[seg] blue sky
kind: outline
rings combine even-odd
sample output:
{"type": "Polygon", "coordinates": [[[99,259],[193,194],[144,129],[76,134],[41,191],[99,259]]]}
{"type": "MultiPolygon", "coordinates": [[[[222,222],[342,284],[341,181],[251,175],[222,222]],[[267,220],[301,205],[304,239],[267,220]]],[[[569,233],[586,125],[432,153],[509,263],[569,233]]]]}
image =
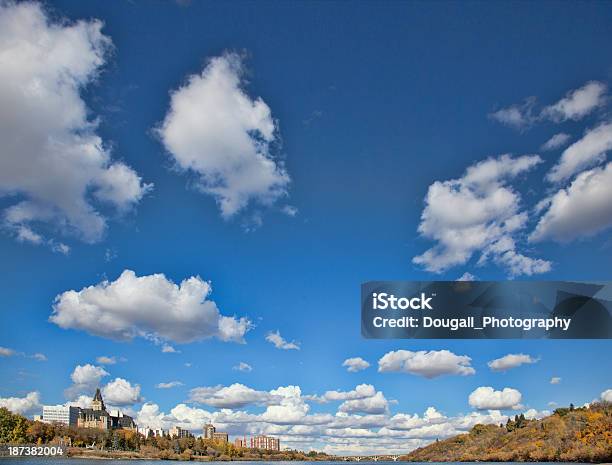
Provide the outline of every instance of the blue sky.
{"type": "MultiPolygon", "coordinates": [[[[15,26],[0,33],[0,44],[11,64],[0,93],[3,143],[0,194],[3,224],[0,246],[3,304],[0,345],[9,351],[0,360],[0,400],[11,406],[34,391],[40,394],[33,402],[19,403],[29,415],[40,405],[69,402],[95,384],[106,385],[118,378],[127,381],[132,400],[116,397],[120,406],[151,425],[177,423],[198,431],[203,417],[210,417],[233,434],[264,432],[279,435],[285,445],[341,453],[404,450],[462,430],[474,411],[490,422],[517,411],[592,401],[612,386],[604,356],[610,351],[610,341],[363,341],[359,327],[359,285],[366,280],[455,280],[467,272],[479,279],[607,280],[612,256],[608,151],[612,148],[610,118],[612,7],[605,3],[388,3],[164,2],[93,2],[57,1],[52,4],[2,4],[0,18],[15,26]],[[235,324],[225,343],[217,330],[197,326],[193,337],[185,335],[190,325],[179,300],[164,300],[173,284],[197,276],[213,286],[208,299],[235,324]],[[378,372],[378,361],[390,351],[444,351],[470,358],[475,374],[444,374],[429,380],[416,372],[378,372]],[[66,292],[116,282],[126,269],[141,278],[163,273],[148,289],[142,280],[130,282],[136,295],[164,287],[149,314],[171,315],[162,325],[134,315],[147,299],[132,307],[120,288],[115,295],[81,296],[81,303],[70,301],[66,292]],[[210,399],[194,404],[194,389],[239,384],[248,387],[252,401],[223,414],[210,399]],[[344,400],[381,401],[373,395],[348,394],[361,384],[369,384],[386,399],[381,411],[339,401],[323,403],[303,397],[335,390],[345,392],[344,400]],[[528,354],[533,362],[494,373],[486,363],[509,354],[528,354]],[[470,393],[489,385],[494,391],[488,404],[469,403],[470,393]],[[75,367],[89,364],[109,373],[84,372],[85,382],[73,389],[75,367]],[[342,361],[359,356],[371,364],[363,371],[348,373],[342,361]],[[300,350],[276,348],[265,336],[276,331],[300,350]],[[469,167],[478,172],[495,171],[495,179],[474,183],[465,175],[469,167]],[[421,415],[415,427],[395,427],[401,413],[421,415]],[[449,194],[448,203],[427,196],[436,181],[449,194]],[[40,35],[72,54],[46,54],[40,35]],[[544,151],[541,146],[558,133],[569,135],[558,147],[544,151]],[[44,69],[19,47],[40,47],[44,69]],[[338,408],[352,434],[328,433],[338,430],[338,408]],[[62,327],[49,319],[55,305],[66,318],[62,327]],[[144,415],[142,407],[146,401],[167,415],[144,415]],[[300,393],[269,394],[282,386],[299,386],[300,393]],[[504,388],[520,391],[520,402],[508,401],[504,388]],[[235,417],[261,415],[246,428],[235,417]],[[65,171],[45,167],[44,157],[66,167],[65,171]],[[131,333],[130,341],[118,341],[118,326],[131,333]],[[92,322],[85,319],[87,305],[98,306],[92,322]],[[433,246],[435,258],[412,261],[433,246]],[[168,390],[154,387],[173,380],[183,384],[168,390]],[[280,411],[294,419],[287,424],[273,419],[280,411]],[[95,361],[102,355],[117,358],[111,366],[95,361]],[[83,145],[95,161],[81,164],[83,145]],[[253,368],[248,373],[233,369],[242,361],[253,368]],[[459,245],[449,246],[446,233],[457,235],[459,245]],[[430,405],[445,417],[422,414],[430,405]],[[179,404],[196,410],[170,414],[179,404]],[[178,352],[162,353],[165,343],[178,352]],[[47,141],[61,141],[59,151],[47,141]],[[30,357],[44,353],[46,362],[30,357]]],[[[192,306],[215,321],[219,314],[192,306]]]]}

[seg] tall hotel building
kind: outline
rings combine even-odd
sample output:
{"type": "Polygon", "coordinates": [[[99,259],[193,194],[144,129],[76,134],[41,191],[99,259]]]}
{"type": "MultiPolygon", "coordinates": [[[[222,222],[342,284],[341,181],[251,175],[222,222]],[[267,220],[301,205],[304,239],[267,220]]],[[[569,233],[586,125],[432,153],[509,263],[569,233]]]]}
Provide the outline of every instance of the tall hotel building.
{"type": "Polygon", "coordinates": [[[251,438],[251,448],[269,450],[280,451],[280,439],[272,437],[263,435],[259,435],[251,438]]]}
{"type": "Polygon", "coordinates": [[[215,426],[210,423],[207,423],[203,428],[203,438],[206,439],[210,439],[212,440],[216,431],[216,430],[215,426]]]}

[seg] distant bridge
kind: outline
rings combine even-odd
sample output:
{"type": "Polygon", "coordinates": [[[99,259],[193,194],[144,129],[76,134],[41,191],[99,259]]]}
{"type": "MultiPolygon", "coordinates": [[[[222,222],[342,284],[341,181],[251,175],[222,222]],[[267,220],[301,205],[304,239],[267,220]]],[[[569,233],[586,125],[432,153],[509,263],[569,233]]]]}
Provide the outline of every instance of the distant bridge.
{"type": "Polygon", "coordinates": [[[393,461],[393,462],[397,461],[400,457],[399,455],[377,455],[375,456],[347,456],[343,457],[343,461],[364,462],[376,462],[380,461],[387,462],[393,461]]]}

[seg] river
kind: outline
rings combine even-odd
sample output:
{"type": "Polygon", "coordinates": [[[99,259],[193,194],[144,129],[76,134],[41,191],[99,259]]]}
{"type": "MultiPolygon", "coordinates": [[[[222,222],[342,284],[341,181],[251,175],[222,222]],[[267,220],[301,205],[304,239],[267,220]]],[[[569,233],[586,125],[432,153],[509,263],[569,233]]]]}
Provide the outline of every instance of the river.
{"type": "MultiPolygon", "coordinates": [[[[27,465],[38,465],[42,463],[48,464],[79,465],[101,465],[107,463],[130,465],[145,465],[177,465],[181,461],[167,460],[125,460],[103,459],[93,459],[73,458],[69,459],[61,458],[23,458],[0,458],[0,462],[6,462],[10,461],[16,464],[27,465]]],[[[345,462],[334,461],[326,462],[274,461],[236,461],[235,463],[241,464],[264,465],[279,465],[283,464],[300,465],[338,465],[345,462]]],[[[360,465],[367,465],[400,464],[409,462],[359,461],[360,465]]],[[[486,464],[521,465],[526,465],[522,462],[476,462],[480,465],[486,464]]],[[[193,461],[190,463],[205,463],[223,465],[227,465],[229,462],[201,462],[193,461]]],[[[467,465],[471,462],[445,462],[445,464],[450,464],[467,465]]],[[[411,465],[431,465],[431,462],[424,463],[420,462],[410,462],[411,465]]],[[[588,464],[573,463],[570,465],[586,465],[588,464]]],[[[355,464],[358,462],[350,462],[355,464]]]]}

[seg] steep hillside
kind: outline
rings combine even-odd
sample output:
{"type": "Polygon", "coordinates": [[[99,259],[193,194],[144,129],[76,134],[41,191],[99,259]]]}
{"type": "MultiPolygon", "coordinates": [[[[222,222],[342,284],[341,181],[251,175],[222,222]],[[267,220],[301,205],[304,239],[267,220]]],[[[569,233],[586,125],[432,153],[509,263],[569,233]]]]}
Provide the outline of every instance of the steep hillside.
{"type": "Polygon", "coordinates": [[[523,417],[508,421],[507,425],[476,425],[469,433],[456,436],[415,450],[401,459],[419,462],[486,461],[560,461],[583,462],[612,462],[612,404],[607,402],[593,404],[588,408],[566,408],[558,409],[550,416],[540,420],[527,420],[523,417]]]}

